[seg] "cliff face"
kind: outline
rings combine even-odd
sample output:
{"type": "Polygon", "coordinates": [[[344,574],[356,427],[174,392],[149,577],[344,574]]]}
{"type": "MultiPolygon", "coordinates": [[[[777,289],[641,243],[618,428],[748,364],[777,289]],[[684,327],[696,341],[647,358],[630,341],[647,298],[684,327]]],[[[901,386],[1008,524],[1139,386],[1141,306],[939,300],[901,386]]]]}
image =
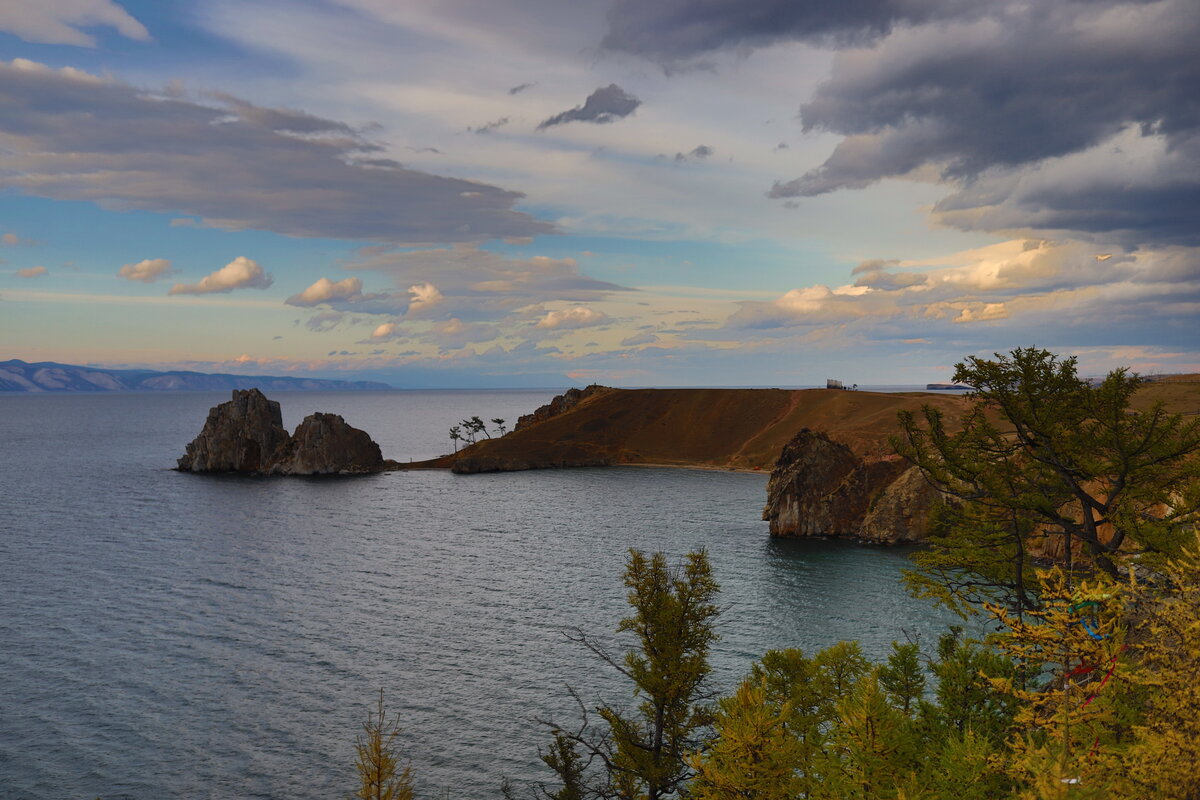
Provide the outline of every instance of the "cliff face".
{"type": "Polygon", "coordinates": [[[291,436],[283,427],[279,402],[268,400],[258,389],[233,390],[232,399],[211,409],[201,433],[186,447],[185,455],[178,460],[178,470],[194,472],[232,472],[285,475],[347,474],[379,472],[390,466],[382,458],[379,447],[365,432],[350,426],[338,415],[318,413],[307,417],[291,436]]]}
{"type": "Polygon", "coordinates": [[[922,540],[926,536],[925,518],[934,493],[917,471],[915,477],[905,462],[897,459],[862,459],[846,445],[830,438],[827,434],[807,429],[801,430],[783,449],[771,475],[762,519],[770,521],[770,535],[778,537],[801,537],[824,536],[861,539],[885,543],[922,540]]]}
{"type": "Polygon", "coordinates": [[[276,451],[266,472],[272,474],[295,475],[350,474],[380,472],[385,467],[380,448],[366,432],[348,425],[340,415],[317,412],[303,420],[289,440],[276,451]]]}
{"type": "Polygon", "coordinates": [[[182,471],[203,472],[256,472],[265,470],[276,450],[287,443],[290,437],[283,427],[279,402],[268,400],[259,389],[233,390],[231,400],[211,409],[201,433],[186,448],[185,455],[178,460],[178,469],[182,471]]]}

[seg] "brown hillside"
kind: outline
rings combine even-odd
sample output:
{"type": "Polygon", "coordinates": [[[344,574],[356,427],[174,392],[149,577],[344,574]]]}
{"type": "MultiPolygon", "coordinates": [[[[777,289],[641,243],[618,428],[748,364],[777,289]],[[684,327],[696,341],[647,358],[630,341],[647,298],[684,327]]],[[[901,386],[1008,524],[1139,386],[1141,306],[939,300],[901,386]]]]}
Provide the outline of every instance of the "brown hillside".
{"type": "MultiPolygon", "coordinates": [[[[848,445],[856,454],[869,460],[892,455],[887,438],[898,431],[897,412],[906,409],[916,412],[925,404],[941,409],[952,424],[969,402],[963,396],[928,393],[879,393],[822,389],[800,390],[760,389],[600,389],[564,412],[497,439],[487,439],[462,450],[456,455],[410,465],[419,468],[451,468],[465,472],[496,471],[567,466],[626,464],[692,466],[723,469],[770,470],[783,447],[802,428],[811,428],[848,445]]],[[[1200,383],[1163,382],[1146,385],[1135,398],[1135,405],[1142,408],[1160,400],[1171,412],[1196,413],[1200,410],[1200,383]]]]}
{"type": "Polygon", "coordinates": [[[455,466],[456,471],[488,471],[576,465],[631,464],[673,465],[733,469],[770,469],[786,442],[803,427],[824,431],[866,457],[888,455],[887,437],[897,430],[896,415],[900,409],[918,410],[923,403],[933,405],[956,417],[965,404],[961,396],[918,393],[894,394],[831,390],[725,389],[614,389],[590,396],[566,412],[499,439],[485,440],[460,452],[457,458],[428,462],[420,466],[455,466]]]}

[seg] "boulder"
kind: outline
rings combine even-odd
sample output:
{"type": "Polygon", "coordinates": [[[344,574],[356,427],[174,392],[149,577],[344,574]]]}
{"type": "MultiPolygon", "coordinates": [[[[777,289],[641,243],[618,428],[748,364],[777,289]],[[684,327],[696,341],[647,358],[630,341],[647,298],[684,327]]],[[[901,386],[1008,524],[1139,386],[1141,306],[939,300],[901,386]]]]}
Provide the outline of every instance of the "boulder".
{"type": "Polygon", "coordinates": [[[263,471],[276,451],[288,442],[290,436],[283,427],[279,402],[268,400],[258,389],[233,390],[231,400],[211,409],[201,433],[186,447],[185,455],[178,460],[178,469],[182,471],[201,472],[256,472],[263,471]]]}
{"type": "Polygon", "coordinates": [[[277,451],[264,471],[270,474],[297,475],[350,474],[381,472],[385,467],[380,448],[366,432],[348,425],[340,415],[317,412],[305,418],[288,441],[277,451]]]}
{"type": "MultiPolygon", "coordinates": [[[[804,428],[783,449],[772,472],[768,485],[768,497],[762,518],[770,522],[770,535],[777,537],[803,537],[824,536],[862,539],[861,529],[867,513],[882,497],[887,489],[906,469],[905,463],[896,459],[876,459],[867,461],[859,457],[845,444],[833,440],[824,433],[804,428]]],[[[879,541],[893,542],[903,540],[899,534],[888,535],[882,521],[875,531],[879,541]]]]}

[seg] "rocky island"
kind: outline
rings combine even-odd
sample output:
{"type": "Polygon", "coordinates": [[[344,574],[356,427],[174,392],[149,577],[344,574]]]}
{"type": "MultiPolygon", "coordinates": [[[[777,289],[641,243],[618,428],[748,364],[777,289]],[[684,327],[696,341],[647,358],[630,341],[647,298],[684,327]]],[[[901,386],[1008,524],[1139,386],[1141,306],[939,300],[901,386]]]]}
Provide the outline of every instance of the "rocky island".
{"type": "Polygon", "coordinates": [[[280,405],[256,389],[233,390],[231,400],[212,408],[201,432],[186,448],[185,455],[178,460],[178,471],[208,473],[235,472],[268,475],[340,475],[378,473],[397,466],[394,462],[383,459],[380,449],[367,433],[349,425],[338,415],[317,412],[304,419],[292,435],[283,428],[280,405]]]}

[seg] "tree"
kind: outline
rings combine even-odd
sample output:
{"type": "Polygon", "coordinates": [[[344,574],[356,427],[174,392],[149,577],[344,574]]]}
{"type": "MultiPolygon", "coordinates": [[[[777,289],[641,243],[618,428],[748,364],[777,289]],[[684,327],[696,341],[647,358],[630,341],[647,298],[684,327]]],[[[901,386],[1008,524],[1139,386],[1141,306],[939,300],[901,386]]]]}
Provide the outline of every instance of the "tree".
{"type": "Polygon", "coordinates": [[[503,418],[494,418],[490,421],[497,426],[500,436],[504,436],[506,433],[506,420],[503,418]]]}
{"type": "Polygon", "coordinates": [[[650,556],[631,548],[624,579],[633,613],[619,622],[617,632],[633,634],[634,644],[618,659],[579,630],[567,634],[631,681],[638,706],[628,712],[606,702],[592,709],[604,724],[600,733],[593,732],[587,707],[579,701],[583,719],[573,732],[553,723],[556,758],[543,760],[558,773],[565,789],[580,782],[571,771],[579,762],[563,754],[561,736],[599,768],[582,781],[589,796],[627,800],[656,800],[678,793],[693,773],[684,756],[700,748],[711,717],[705,683],[710,673],[709,650],[718,637],[713,627],[719,610],[713,601],[719,589],[705,551],[691,552],[683,564],[671,568],[662,552],[650,556]]]}
{"type": "Polygon", "coordinates": [[[356,737],[357,768],[360,780],[360,788],[353,797],[363,800],[413,800],[411,768],[407,765],[400,771],[394,742],[399,734],[398,719],[388,719],[384,707],[383,692],[381,688],[376,713],[368,712],[368,718],[363,724],[363,733],[356,737]]]}
{"type": "MultiPolygon", "coordinates": [[[[910,412],[900,413],[903,435],[892,442],[951,501],[950,526],[961,534],[958,540],[934,539],[934,551],[953,558],[972,578],[965,587],[1000,593],[1018,613],[1037,606],[1029,592],[1027,538],[1037,531],[1061,538],[1061,557],[1071,569],[1079,555],[1084,563],[1115,577],[1121,553],[1141,553],[1148,559],[1177,552],[1186,530],[1200,519],[1200,420],[1185,421],[1181,415],[1167,413],[1160,403],[1141,411],[1130,406],[1141,379],[1120,368],[1096,386],[1077,376],[1075,357],[1061,359],[1045,350],[1026,348],[988,360],[972,357],[956,365],[953,381],[972,387],[973,405],[956,433],[949,432],[940,411],[926,406],[921,422],[910,412]]],[[[950,581],[946,592],[967,604],[981,599],[950,581]]],[[[939,564],[925,563],[935,581],[950,574],[947,560],[939,564]]]]}
{"type": "Polygon", "coordinates": [[[455,454],[458,449],[458,442],[464,438],[462,432],[461,426],[457,425],[451,427],[449,430],[449,437],[453,443],[455,454]]]}
{"type": "Polygon", "coordinates": [[[787,719],[791,713],[790,704],[771,702],[766,680],[750,676],[740,684],[734,695],[719,700],[714,722],[715,739],[708,748],[687,758],[696,775],[689,787],[689,797],[699,800],[791,800],[799,796],[802,786],[797,767],[801,759],[801,741],[788,730],[787,719]]]}

